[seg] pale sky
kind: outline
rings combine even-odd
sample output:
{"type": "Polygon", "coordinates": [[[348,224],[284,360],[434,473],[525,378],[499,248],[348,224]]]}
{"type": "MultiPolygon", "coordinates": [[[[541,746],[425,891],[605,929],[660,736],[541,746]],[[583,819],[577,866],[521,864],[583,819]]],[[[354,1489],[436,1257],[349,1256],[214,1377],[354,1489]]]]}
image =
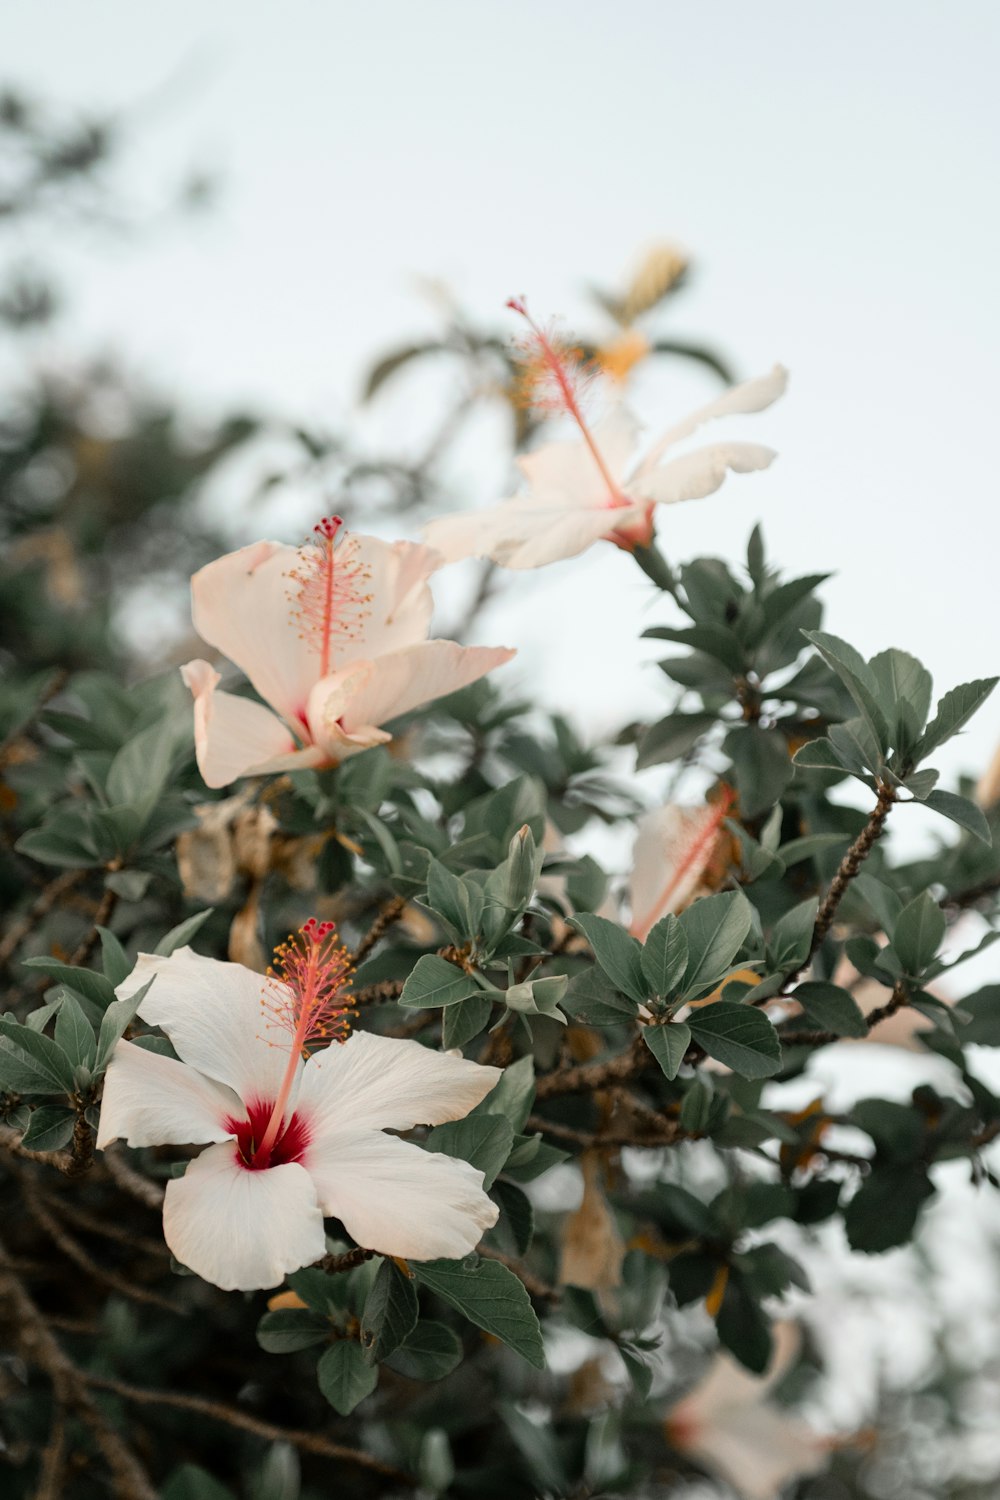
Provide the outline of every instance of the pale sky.
{"type": "MultiPolygon", "coordinates": [[[[587,281],[613,282],[645,243],[669,235],[695,255],[699,273],[665,326],[726,348],[742,375],[787,363],[794,383],[781,405],[731,431],[778,447],[781,459],[767,475],[732,479],[718,496],[664,514],[662,544],[675,560],[710,551],[738,560],[754,520],[763,520],[771,553],[791,571],[830,570],[827,627],[869,652],[897,644],[924,658],[940,688],[1000,669],[995,573],[998,536],[993,403],[1000,388],[999,8],[988,0],[746,4],[741,0],[519,0],[471,5],[463,1],[178,0],[164,8],[122,0],[8,2],[1,31],[4,78],[90,109],[139,107],[142,127],[131,165],[136,196],[152,205],[194,163],[220,174],[224,192],[210,216],[123,246],[96,234],[63,265],[76,300],[71,329],[44,357],[97,346],[116,348],[203,414],[244,398],[351,427],[360,374],[371,353],[433,325],[415,278],[443,277],[475,316],[500,320],[505,297],[525,291],[536,309],[581,322],[587,281]]],[[[632,644],[638,627],[664,616],[624,556],[601,546],[582,559],[522,579],[485,619],[479,636],[518,645],[529,665],[505,669],[599,729],[670,706],[654,669],[641,665],[632,644]]],[[[679,367],[636,392],[641,414],[654,432],[715,391],[708,377],[679,367]]],[[[989,706],[945,766],[983,761],[1000,735],[1000,699],[989,706]]],[[[498,498],[496,475],[476,477],[474,454],[453,503],[498,498]]]]}

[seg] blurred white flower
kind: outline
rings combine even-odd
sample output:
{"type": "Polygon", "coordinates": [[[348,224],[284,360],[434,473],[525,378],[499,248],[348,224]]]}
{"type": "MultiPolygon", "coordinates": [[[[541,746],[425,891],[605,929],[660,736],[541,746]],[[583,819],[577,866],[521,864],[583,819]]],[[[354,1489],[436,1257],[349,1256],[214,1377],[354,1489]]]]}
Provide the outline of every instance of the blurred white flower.
{"type": "Polygon", "coordinates": [[[707,869],[717,851],[719,836],[732,804],[731,793],[714,802],[697,807],[685,807],[673,804],[652,810],[639,819],[628,888],[631,916],[630,932],[644,942],[652,927],[664,916],[682,911],[698,893],[707,869]]]}
{"type": "Polygon", "coordinates": [[[274,1287],[290,1272],[319,1259],[325,1252],[324,1216],[336,1216],[361,1247],[416,1260],[463,1257],[496,1221],[499,1212],[483,1190],[483,1173],[461,1160],[427,1151],[386,1133],[463,1118],[496,1085],[501,1070],[431,1051],[417,1043],[346,1031],[348,961],[329,924],[310,923],[283,950],[267,979],[237,964],[215,961],[183,948],[169,957],[143,955],[116,993],[124,999],[154,980],[138,1011],[144,1020],[165,1030],[180,1061],[121,1040],[107,1071],[97,1143],[100,1149],[121,1138],[133,1147],[186,1142],[208,1146],[165,1191],[163,1235],[177,1259],[204,1279],[228,1291],[274,1287]],[[331,1041],[325,1050],[304,1055],[317,1040],[331,1041]]]}
{"type": "Polygon", "coordinates": [[[668,1413],[664,1426],[671,1446],[729,1483],[744,1500],[776,1500],[790,1479],[819,1472],[825,1466],[832,1443],[768,1398],[772,1389],[783,1378],[798,1354],[799,1336],[796,1326],[785,1322],[774,1326],[775,1347],[770,1366],[762,1377],[749,1373],[726,1354],[716,1355],[703,1379],[668,1413]]]}
{"type": "Polygon", "coordinates": [[[775,455],[772,449],[748,442],[720,442],[667,458],[673,448],[706,422],[722,416],[760,411],[771,405],[786,389],[787,371],[776,365],[771,374],[737,385],[666,432],[638,464],[630,465],[637,434],[636,420],[619,405],[591,430],[578,396],[579,372],[566,350],[532,320],[521,300],[508,304],[529,321],[531,358],[550,393],[542,404],[570,415],[581,435],[579,440],[547,444],[517,460],[528,486],[524,492],[488,510],[461,513],[433,520],[424,530],[426,541],[450,562],[470,556],[487,557],[506,568],[532,568],[577,555],[601,538],[629,551],[652,542],[654,506],[705,497],[719,489],[728,472],[750,472],[768,467],[775,455]]]}
{"type": "Polygon", "coordinates": [[[198,571],[192,579],[193,620],[199,635],[240,667],[269,707],[216,689],[221,676],[204,659],[188,662],[181,672],[195,698],[195,751],[203,778],[210,787],[222,787],[243,775],[331,765],[392,737],[379,725],[468,684],[514,656],[507,648],[464,647],[447,640],[427,640],[433,604],[427,580],[443,560],[425,546],[404,542],[390,544],[369,536],[340,534],[343,523],[335,516],[317,525],[312,539],[300,549],[264,541],[223,556],[198,571]]]}

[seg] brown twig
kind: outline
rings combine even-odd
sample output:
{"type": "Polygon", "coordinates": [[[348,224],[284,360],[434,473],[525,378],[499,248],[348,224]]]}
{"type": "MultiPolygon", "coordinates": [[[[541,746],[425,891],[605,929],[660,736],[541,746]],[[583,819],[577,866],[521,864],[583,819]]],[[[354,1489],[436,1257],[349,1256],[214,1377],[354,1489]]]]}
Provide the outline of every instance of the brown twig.
{"type": "Polygon", "coordinates": [[[93,1134],[80,1111],[74,1130],[72,1150],[40,1151],[23,1146],[20,1134],[8,1127],[0,1125],[0,1146],[19,1158],[52,1167],[67,1177],[76,1177],[89,1170],[93,1162],[94,1148],[93,1134]]]}
{"type": "Polygon", "coordinates": [[[5,1251],[0,1246],[0,1300],[7,1306],[23,1357],[45,1372],[51,1381],[56,1401],[76,1414],[89,1429],[110,1470],[111,1493],[120,1500],[157,1500],[157,1493],[135,1455],[111,1425],[85,1386],[88,1378],[72,1363],[50,1331],[39,1309],[13,1270],[5,1251]]]}
{"type": "Polygon", "coordinates": [[[118,1187],[136,1200],[153,1210],[158,1212],[162,1210],[165,1190],[162,1186],[138,1172],[129,1165],[120,1146],[116,1144],[107,1148],[103,1153],[104,1162],[109,1175],[118,1187]]]}
{"type": "Polygon", "coordinates": [[[106,926],[115,909],[119,898],[116,892],[110,888],[106,888],[95,911],[90,929],[71,956],[69,962],[72,967],[79,967],[86,963],[99,939],[98,926],[106,926]]]}
{"type": "Polygon", "coordinates": [[[845,854],[817,914],[809,955],[810,959],[826,937],[840,903],[850,882],[855,876],[883,831],[885,822],[896,799],[895,789],[887,785],[880,785],[876,804],[864,828],[845,854]]]}
{"type": "Polygon", "coordinates": [[[407,905],[405,897],[395,897],[382,908],[369,929],[358,945],[352,957],[352,962],[356,967],[377,944],[385,933],[402,915],[407,905]]]}
{"type": "Polygon", "coordinates": [[[15,918],[0,943],[0,965],[6,964],[36,923],[45,917],[65,894],[78,884],[87,872],[83,870],[72,870],[64,872],[44,886],[26,912],[15,918]]]}
{"type": "Polygon", "coordinates": [[[355,992],[352,997],[353,1001],[356,1005],[378,1003],[383,1003],[396,1000],[402,992],[404,981],[400,980],[385,980],[365,987],[355,992]]]}
{"type": "Polygon", "coordinates": [[[66,1451],[66,1434],[65,1407],[60,1403],[56,1407],[53,1415],[49,1438],[42,1455],[39,1477],[33,1500],[60,1500],[64,1492],[63,1486],[66,1451]]]}
{"type": "Polygon", "coordinates": [[[93,1279],[133,1301],[153,1306],[179,1316],[186,1316],[186,1310],[168,1298],[142,1287],[137,1286],[119,1274],[100,1265],[83,1249],[45,1205],[33,1184],[26,1181],[23,1184],[24,1194],[30,1213],[63,1254],[93,1279]]]}
{"type": "Polygon", "coordinates": [[[633,1077],[652,1059],[640,1035],[626,1051],[609,1059],[577,1065],[561,1069],[540,1078],[536,1088],[536,1099],[542,1099],[568,1093],[590,1092],[633,1077]]]}
{"type": "Polygon", "coordinates": [[[578,1145],[583,1149],[602,1148],[618,1148],[623,1146],[650,1147],[673,1145],[693,1138],[691,1133],[681,1128],[677,1122],[669,1120],[661,1121],[659,1131],[649,1127],[591,1132],[554,1122],[533,1114],[527,1121],[526,1129],[540,1131],[566,1143],[578,1145]]]}
{"type": "Polygon", "coordinates": [[[128,1402],[143,1405],[158,1405],[196,1413],[247,1432],[271,1442],[286,1442],[303,1451],[362,1467],[399,1483],[412,1486],[415,1482],[412,1476],[362,1451],[334,1442],[318,1433],[284,1428],[222,1403],[199,1397],[164,1391],[140,1388],[111,1377],[88,1373],[84,1377],[90,1386],[112,1392],[128,1402]]]}
{"type": "Polygon", "coordinates": [[[529,1295],[539,1300],[558,1301],[562,1295],[561,1289],[549,1284],[524,1267],[522,1263],[493,1248],[481,1244],[476,1251],[479,1255],[498,1262],[513,1272],[523,1284],[529,1295]]]}
{"type": "MultiPolygon", "coordinates": [[[[896,981],[889,1000],[886,1004],[869,1012],[865,1019],[869,1034],[878,1025],[895,1014],[909,1003],[909,994],[905,982],[901,979],[896,981]]],[[[779,1035],[783,1045],[822,1046],[844,1040],[843,1033],[816,1030],[812,1031],[781,1031],[779,1035]]]]}

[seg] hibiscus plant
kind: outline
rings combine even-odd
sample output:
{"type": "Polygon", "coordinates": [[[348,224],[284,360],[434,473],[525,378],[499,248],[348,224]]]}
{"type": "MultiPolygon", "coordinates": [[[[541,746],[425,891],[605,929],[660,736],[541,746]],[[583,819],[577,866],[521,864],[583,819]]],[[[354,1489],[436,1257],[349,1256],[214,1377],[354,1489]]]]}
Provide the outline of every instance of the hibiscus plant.
{"type": "MultiPolygon", "coordinates": [[[[682,1495],[704,1474],[725,1493],[768,1500],[836,1464],[851,1485],[858,1438],[789,1409],[785,1377],[821,1364],[808,1313],[832,1235],[868,1258],[911,1242],[940,1187],[942,1163],[963,1161],[986,1193],[997,1187],[986,1147],[1000,1132],[1000,1102],[978,1069],[980,1049],[1000,1046],[1000,989],[963,984],[960,963],[1000,931],[997,777],[941,785],[933,757],[983,706],[997,679],[952,685],[936,700],[928,671],[891,642],[869,659],[823,626],[822,573],[785,578],[753,529],[744,557],[674,558],[665,504],[748,483],[763,506],[772,451],[753,440],[682,447],[707,419],[744,415],[761,425],[786,384],[783,370],[730,388],[633,457],[637,427],[615,391],[584,391],[593,364],[529,318],[522,367],[533,412],[521,492],[489,509],[431,519],[421,541],[368,536],[361,506],[317,520],[312,538],[255,539],[194,571],[193,622],[204,655],[150,676],[73,660],[34,671],[5,651],[0,682],[0,870],[7,1011],[0,1020],[0,1304],[7,1340],[0,1468],[4,1496],[234,1497],[682,1495]],[[580,725],[525,698],[515,608],[498,647],[432,637],[433,584],[474,555],[513,570],[559,564],[604,542],[607,594],[641,587],[650,599],[650,638],[666,642],[663,716],[591,745],[580,725]],[[834,1108],[814,1067],[820,1053],[841,1065],[882,1042],[947,1065],[951,1083],[834,1108]],[[934,844],[919,860],[898,851],[892,835],[912,817],[934,844]],[[570,432],[538,432],[552,411],[570,432]]],[[[565,618],[546,649],[569,654],[574,622],[565,618]]]]}

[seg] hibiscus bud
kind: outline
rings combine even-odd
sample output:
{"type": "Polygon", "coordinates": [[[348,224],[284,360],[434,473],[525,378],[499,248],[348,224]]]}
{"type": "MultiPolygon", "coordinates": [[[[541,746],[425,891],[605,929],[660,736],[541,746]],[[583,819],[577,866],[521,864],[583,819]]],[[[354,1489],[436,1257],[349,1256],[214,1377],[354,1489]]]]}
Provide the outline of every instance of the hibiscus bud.
{"type": "Polygon", "coordinates": [[[506,877],[503,901],[508,910],[514,911],[523,909],[530,900],[538,880],[542,859],[542,852],[536,849],[534,838],[528,825],[523,825],[510,841],[506,863],[506,877]]]}

